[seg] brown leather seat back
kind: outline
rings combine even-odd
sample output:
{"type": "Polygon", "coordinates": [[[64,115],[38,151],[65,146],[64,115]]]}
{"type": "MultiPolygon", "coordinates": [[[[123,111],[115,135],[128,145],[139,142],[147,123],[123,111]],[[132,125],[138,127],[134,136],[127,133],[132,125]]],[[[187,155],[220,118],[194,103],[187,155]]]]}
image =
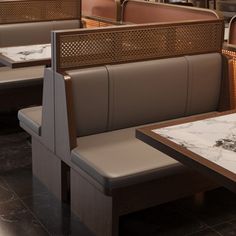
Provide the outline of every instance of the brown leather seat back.
{"type": "Polygon", "coordinates": [[[229,44],[235,44],[236,46],[236,16],[234,16],[231,20],[230,24],[229,37],[229,41],[228,39],[229,44]]]}
{"type": "Polygon", "coordinates": [[[168,22],[182,21],[191,20],[213,20],[217,19],[217,15],[212,11],[202,10],[195,8],[181,6],[166,4],[157,3],[141,1],[130,0],[126,0],[123,5],[122,21],[127,22],[141,24],[145,23],[168,22]]]}
{"type": "Polygon", "coordinates": [[[80,26],[80,21],[78,20],[64,20],[62,21],[52,21],[40,22],[24,23],[4,24],[0,25],[0,47],[6,47],[24,45],[41,44],[50,43],[51,37],[51,31],[54,30],[66,29],[79,28],[80,26]]]}
{"type": "Polygon", "coordinates": [[[186,110],[186,115],[190,115],[204,113],[212,111],[216,111],[219,107],[219,103],[221,88],[222,77],[223,71],[223,63],[221,54],[215,53],[209,54],[204,54],[193,56],[187,56],[185,57],[187,61],[188,65],[188,98],[186,110]]]}
{"type": "Polygon", "coordinates": [[[184,116],[186,107],[188,82],[187,69],[187,64],[184,57],[177,58],[173,58],[150,61],[132,63],[128,63],[123,65],[115,65],[107,66],[110,80],[109,86],[109,101],[110,106],[109,110],[110,114],[109,118],[109,129],[111,130],[135,126],[147,123],[151,123],[161,120],[166,120],[184,116]]]}
{"type": "Polygon", "coordinates": [[[116,20],[116,15],[117,11],[116,6],[116,1],[114,0],[84,0],[86,1],[82,1],[82,12],[83,16],[87,16],[94,17],[104,18],[112,20],[116,20]]]}
{"type": "Polygon", "coordinates": [[[83,136],[91,134],[99,133],[107,131],[108,123],[108,102],[109,104],[108,95],[108,75],[107,71],[105,67],[94,67],[96,68],[80,69],[67,72],[70,75],[72,83],[72,97],[74,108],[76,130],[77,136],[83,136]]]}
{"type": "Polygon", "coordinates": [[[213,111],[217,110],[219,101],[220,90],[222,74],[222,59],[220,54],[216,53],[198,55],[147,61],[122,64],[74,70],[67,72],[70,76],[72,81],[72,94],[77,136],[82,136],[135,126],[165,120],[172,119],[189,115],[213,111]]]}

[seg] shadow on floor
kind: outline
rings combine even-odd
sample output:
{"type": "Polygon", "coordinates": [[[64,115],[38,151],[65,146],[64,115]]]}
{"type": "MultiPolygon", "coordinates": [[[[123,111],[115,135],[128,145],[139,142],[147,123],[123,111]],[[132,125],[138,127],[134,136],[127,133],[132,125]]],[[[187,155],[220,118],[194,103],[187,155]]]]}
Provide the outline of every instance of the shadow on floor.
{"type": "MultiPolygon", "coordinates": [[[[0,159],[1,163],[0,168],[0,236],[34,236],[49,235],[58,236],[65,235],[88,236],[92,235],[76,216],[71,214],[69,205],[60,203],[38,180],[32,177],[31,162],[31,150],[29,140],[29,136],[18,127],[18,120],[16,123],[16,117],[0,118],[0,159]]],[[[181,236],[185,235],[200,236],[231,236],[236,235],[236,195],[223,188],[219,188],[201,195],[189,197],[121,217],[120,222],[120,236],[181,236]]]]}

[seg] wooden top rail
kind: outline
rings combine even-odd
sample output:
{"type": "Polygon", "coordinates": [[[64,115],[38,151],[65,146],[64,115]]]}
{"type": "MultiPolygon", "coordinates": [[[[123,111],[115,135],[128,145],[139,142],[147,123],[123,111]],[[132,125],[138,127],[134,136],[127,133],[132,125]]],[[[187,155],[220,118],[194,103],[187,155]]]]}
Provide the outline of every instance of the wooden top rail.
{"type": "Polygon", "coordinates": [[[47,21],[56,20],[66,20],[81,19],[81,0],[22,0],[16,0],[14,1],[0,1],[0,24],[18,23],[31,22],[47,21]]]}
{"type": "Polygon", "coordinates": [[[166,4],[153,2],[149,2],[136,0],[127,0],[123,2],[122,17],[122,21],[127,22],[140,24],[147,23],[170,22],[180,21],[199,20],[208,20],[223,19],[223,16],[218,12],[212,10],[192,7],[181,6],[170,4],[166,4]]]}
{"type": "Polygon", "coordinates": [[[221,52],[224,32],[224,22],[221,20],[213,20],[209,21],[178,22],[170,24],[153,24],[109,27],[93,29],[84,29],[64,31],[55,31],[52,38],[53,46],[53,69],[59,72],[71,69],[110,64],[114,64],[137,61],[180,56],[186,55],[216,52],[221,52]]]}

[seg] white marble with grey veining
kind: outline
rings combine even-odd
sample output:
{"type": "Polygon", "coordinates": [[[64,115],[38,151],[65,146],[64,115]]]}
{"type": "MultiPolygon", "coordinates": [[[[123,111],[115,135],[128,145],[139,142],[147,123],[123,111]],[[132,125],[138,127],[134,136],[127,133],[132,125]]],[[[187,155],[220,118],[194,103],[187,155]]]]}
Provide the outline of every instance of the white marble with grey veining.
{"type": "Polygon", "coordinates": [[[10,47],[6,47],[0,48],[0,54],[16,62],[21,62],[33,60],[41,60],[51,58],[51,44],[41,44],[39,45],[30,45],[24,46],[10,47]]]}
{"type": "Polygon", "coordinates": [[[176,143],[201,156],[234,173],[236,173],[236,113],[228,115],[187,123],[153,130],[152,131],[176,143]]]}

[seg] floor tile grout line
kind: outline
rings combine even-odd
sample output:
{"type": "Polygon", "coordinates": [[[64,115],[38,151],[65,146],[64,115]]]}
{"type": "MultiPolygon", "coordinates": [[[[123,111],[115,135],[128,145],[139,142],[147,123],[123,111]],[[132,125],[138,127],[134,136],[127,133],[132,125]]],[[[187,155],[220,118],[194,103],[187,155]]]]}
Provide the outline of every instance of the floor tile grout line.
{"type": "Polygon", "coordinates": [[[211,225],[206,224],[207,227],[204,229],[195,231],[189,234],[184,235],[186,236],[190,236],[196,233],[202,232],[203,231],[207,229],[210,229],[218,234],[218,235],[223,236],[225,235],[223,235],[215,229],[213,228],[222,224],[229,223],[233,224],[230,222],[235,219],[236,219],[236,217],[234,217],[231,219],[226,221],[222,221],[222,222],[209,226],[211,225]]]}
{"type": "Polygon", "coordinates": [[[218,226],[222,224],[228,223],[232,223],[230,222],[236,219],[236,216],[235,216],[230,219],[222,221],[222,222],[211,225],[208,226],[211,228],[213,228],[218,226]]]}
{"type": "Polygon", "coordinates": [[[0,202],[0,205],[8,203],[15,200],[19,200],[20,199],[18,195],[13,190],[4,178],[3,176],[0,176],[0,178],[4,183],[5,184],[7,185],[8,189],[7,189],[10,193],[11,191],[13,195],[13,199],[7,200],[3,202],[0,202]]]}
{"type": "MultiPolygon", "coordinates": [[[[196,217],[196,219],[200,222],[201,222],[209,228],[211,228],[211,229],[216,226],[220,225],[224,223],[229,223],[234,220],[236,220],[236,214],[233,214],[232,218],[225,220],[221,221],[220,223],[210,224],[204,221],[206,220],[202,219],[194,214],[194,211],[190,210],[192,209],[185,208],[181,206],[178,206],[178,210],[182,210],[181,209],[185,211],[188,211],[189,210],[192,216],[196,217]]],[[[186,215],[188,214],[182,213],[186,215]]],[[[198,232],[199,232],[199,231],[195,231],[198,232]]],[[[203,230],[199,230],[201,231],[203,230]]]]}
{"type": "Polygon", "coordinates": [[[184,215],[186,216],[189,215],[185,212],[189,210],[191,214],[191,216],[194,216],[199,222],[204,223],[202,224],[206,227],[200,230],[195,231],[185,235],[186,236],[190,236],[194,234],[199,232],[203,232],[205,230],[210,229],[218,234],[218,235],[223,236],[222,234],[213,228],[214,227],[215,227],[222,224],[226,223],[230,223],[233,224],[230,222],[236,219],[236,215],[231,218],[231,219],[223,221],[222,222],[211,225],[210,225],[206,222],[200,218],[195,215],[194,213],[195,212],[190,209],[188,209],[182,206],[177,206],[176,209],[184,215]],[[184,211],[181,211],[182,210],[184,211]]]}
{"type": "Polygon", "coordinates": [[[6,183],[11,191],[16,195],[18,199],[15,200],[19,200],[23,205],[29,212],[38,222],[41,226],[48,234],[48,235],[52,236],[54,234],[51,234],[49,230],[46,227],[36,215],[24,202],[14,190],[4,178],[5,177],[0,177],[3,178],[6,183]]]}
{"type": "Polygon", "coordinates": [[[219,235],[220,236],[225,236],[213,228],[211,227],[210,227],[212,231],[213,231],[219,235]]]}
{"type": "Polygon", "coordinates": [[[27,195],[19,198],[24,201],[24,200],[29,198],[33,196],[40,196],[45,194],[49,194],[48,193],[47,191],[43,191],[43,192],[30,195],[27,195]]]}
{"type": "MultiPolygon", "coordinates": [[[[199,223],[204,224],[202,225],[206,228],[211,226],[207,224],[205,221],[195,214],[193,213],[195,212],[190,209],[185,208],[181,206],[177,206],[177,208],[176,208],[178,212],[182,213],[184,216],[189,216],[190,214],[190,216],[195,218],[199,223]],[[190,213],[189,215],[187,212],[187,211],[190,213]]],[[[205,229],[201,229],[200,231],[204,230],[205,229]]]]}
{"type": "MultiPolygon", "coordinates": [[[[192,216],[193,216],[205,226],[206,227],[186,234],[184,235],[186,236],[190,236],[194,234],[199,232],[203,232],[208,229],[214,231],[217,235],[221,236],[225,236],[223,234],[217,231],[218,230],[213,227],[217,227],[219,225],[227,223],[232,224],[233,224],[233,222],[236,218],[236,214],[232,213],[229,219],[223,220],[222,221],[218,223],[210,224],[205,223],[205,220],[203,220],[196,215],[191,209],[183,207],[184,206],[176,207],[174,203],[173,206],[171,203],[171,207],[175,208],[177,212],[181,212],[181,214],[185,216],[189,215],[188,212],[189,209],[192,216]]],[[[8,180],[8,176],[4,176],[6,177],[0,175],[0,180],[4,181],[3,182],[3,186],[6,185],[6,191],[7,189],[13,193],[16,198],[16,199],[13,200],[20,200],[20,201],[26,209],[35,219],[49,235],[55,235],[52,233],[50,233],[50,229],[49,231],[46,226],[41,222],[35,214],[33,210],[25,203],[24,199],[31,198],[48,192],[46,190],[35,194],[30,194],[23,197],[20,197],[20,195],[16,193],[14,186],[16,185],[12,184],[11,185],[11,180],[12,179],[8,180]]]]}
{"type": "Polygon", "coordinates": [[[187,236],[189,236],[194,235],[194,234],[203,232],[208,229],[212,230],[211,227],[208,226],[204,229],[195,231],[189,234],[184,235],[187,236]]]}
{"type": "Polygon", "coordinates": [[[49,235],[53,235],[41,221],[37,216],[25,203],[20,197],[19,199],[21,202],[31,214],[39,223],[42,227],[44,230],[45,228],[45,230],[48,234],[49,235]]]}

